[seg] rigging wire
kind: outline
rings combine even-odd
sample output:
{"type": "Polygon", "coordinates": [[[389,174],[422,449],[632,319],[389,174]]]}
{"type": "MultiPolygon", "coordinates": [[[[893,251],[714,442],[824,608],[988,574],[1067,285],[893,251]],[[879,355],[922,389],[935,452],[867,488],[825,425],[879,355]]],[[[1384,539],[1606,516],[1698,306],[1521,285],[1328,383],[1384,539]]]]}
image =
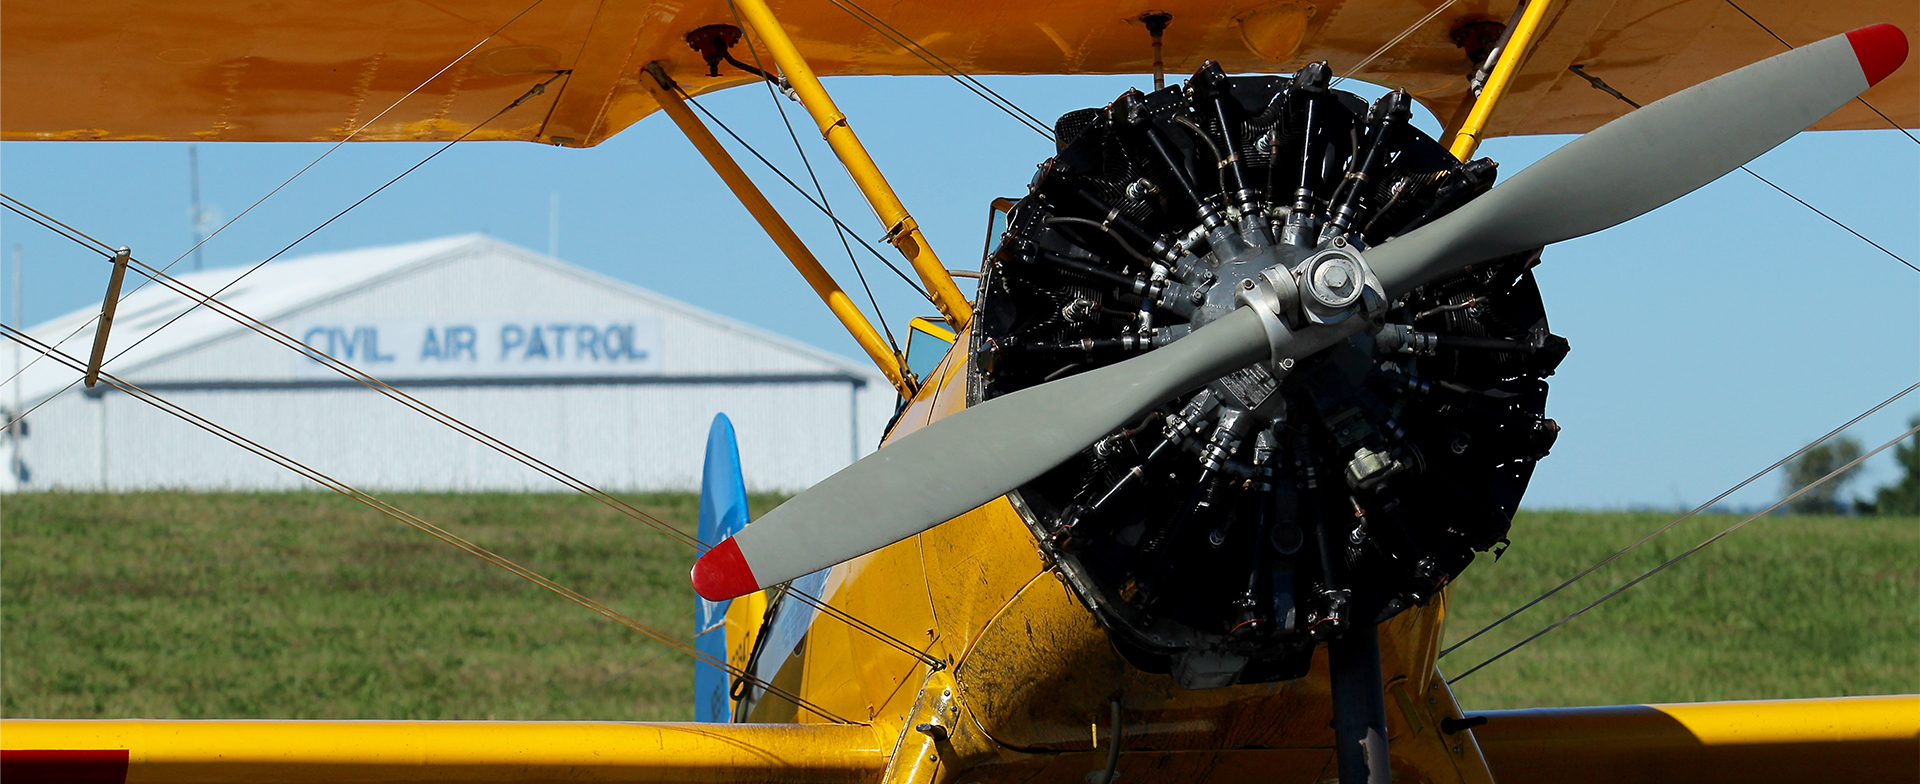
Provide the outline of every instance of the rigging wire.
{"type": "Polygon", "coordinates": [[[80,244],[84,247],[111,257],[117,250],[75,228],[44,213],[7,194],[0,193],[0,198],[14,203],[37,215],[39,220],[16,209],[14,211],[68,239],[80,244]]]}
{"type": "Polygon", "coordinates": [[[901,270],[889,259],[856,234],[794,181],[731,128],[694,99],[690,94],[676,85],[672,88],[688,103],[703,114],[818,210],[829,217],[841,229],[847,232],[872,255],[879,260],[931,304],[933,299],[918,283],[901,270]]]}
{"type": "MultiPolygon", "coordinates": [[[[46,223],[11,203],[0,203],[0,205],[52,231],[58,235],[80,244],[88,250],[95,250],[87,241],[98,241],[68,227],[66,228],[79,236],[70,235],[51,224],[57,223],[61,226],[67,225],[48,218],[46,223]]],[[[4,424],[4,428],[10,432],[15,424],[24,420],[41,406],[55,398],[67,392],[84,380],[84,375],[77,378],[51,395],[43,398],[38,402],[22,411],[18,412],[4,424]]],[[[45,354],[37,354],[33,359],[25,363],[4,381],[0,381],[0,387],[13,382],[42,358],[45,354]]],[[[100,316],[96,315],[61,340],[55,347],[66,342],[97,320],[100,316]]],[[[17,200],[0,192],[0,198],[10,202],[17,202],[17,200]]],[[[31,213],[45,215],[37,210],[23,204],[31,213]]],[[[140,286],[136,286],[136,292],[140,286]]]]}
{"type": "MultiPolygon", "coordinates": [[[[1920,267],[1902,257],[1780,186],[1755,172],[1744,164],[1739,169],[1812,211],[1816,214],[1884,253],[1916,272],[1920,272],[1920,267]]],[[[1641,104],[1626,96],[1600,78],[1586,72],[1583,65],[1570,65],[1568,70],[1586,81],[1593,87],[1637,109],[1642,108],[1641,104]]]]}
{"type": "MultiPolygon", "coordinates": [[[[10,203],[0,203],[4,207],[87,249],[111,257],[115,249],[99,250],[108,246],[62,222],[56,220],[10,195],[0,192],[0,199],[10,203]]],[[[5,379],[0,385],[11,383],[36,364],[42,357],[38,355],[25,363],[5,379]]],[[[63,345],[98,320],[97,314],[78,326],[54,345],[63,345]]],[[[142,281],[117,301],[124,302],[149,281],[142,281]]]]}
{"type": "MultiPolygon", "coordinates": [[[[510,445],[505,442],[435,408],[329,356],[313,350],[290,336],[220,301],[215,298],[264,265],[275,260],[305,240],[413,172],[502,115],[536,96],[544,93],[547,86],[561,77],[571,75],[570,69],[557,72],[493,115],[444,145],[422,160],[314,228],[266,259],[256,264],[211,294],[205,294],[165,274],[171,266],[192,253],[191,249],[163,267],[157,269],[135,259],[136,269],[151,281],[160,281],[169,288],[191,299],[197,298],[194,304],[104,361],[103,366],[124,355],[151,337],[201,306],[216,303],[209,308],[273,340],[320,361],[342,374],[455,430],[582,493],[699,551],[704,552],[710,548],[697,539],[662,521],[510,445]]],[[[945,666],[942,662],[869,624],[816,598],[797,590],[791,592],[803,601],[825,614],[850,626],[935,668],[945,666]]],[[[114,256],[114,248],[58,220],[12,196],[0,192],[0,197],[12,204],[0,204],[74,242],[109,257],[114,256]]],[[[13,417],[7,425],[21,420],[47,402],[71,390],[80,380],[76,379],[60,390],[13,417]]],[[[885,258],[861,241],[864,246],[924,297],[925,293],[885,258]]],[[[83,324],[55,345],[56,348],[98,320],[98,315],[83,324]]],[[[797,190],[800,188],[755,150],[754,155],[771,168],[797,190]]],[[[821,208],[842,231],[850,231],[829,210],[821,208]]],[[[545,0],[537,0],[506,24],[510,24],[545,0]]],[[[42,353],[7,380],[11,381],[46,354],[42,353]]],[[[244,211],[212,233],[217,234],[245,214],[244,211]]],[[[287,184],[281,185],[248,208],[250,210],[287,184]]],[[[468,50],[467,55],[498,33],[498,30],[468,50]]],[[[458,63],[457,59],[431,77],[428,82],[458,63]]],[[[121,301],[144,286],[147,281],[143,281],[135,290],[122,297],[121,301]]],[[[304,172],[318,162],[318,158],[300,171],[304,172]]],[[[728,133],[743,144],[738,135],[728,129],[728,133]]],[[[329,153],[348,139],[344,139],[329,149],[329,153]]],[[[370,123],[384,115],[385,111],[368,122],[370,123]]],[[[426,83],[421,84],[410,95],[422,88],[426,83]]]]}
{"type": "MultiPolygon", "coordinates": [[[[747,47],[775,108],[781,117],[791,140],[813,184],[823,209],[835,225],[837,235],[872,306],[890,347],[897,356],[901,354],[900,348],[861,268],[851,248],[847,230],[834,214],[829,201],[782,104],[775,86],[775,80],[766,78],[767,72],[751,36],[746,36],[747,47]]],[[[733,13],[735,22],[742,30],[746,29],[732,0],[728,0],[729,9],[733,13]]]]}
{"type": "MultiPolygon", "coordinates": [[[[546,87],[555,81],[570,75],[572,71],[557,71],[544,81],[536,84],[520,97],[482,122],[470,128],[455,139],[446,143],[429,155],[321,223],[267,258],[257,263],[210,295],[206,295],[207,300],[215,297],[231,288],[260,268],[277,259],[320,231],[420,168],[496,119],[534,97],[545,93],[546,87]]],[[[125,353],[185,316],[206,301],[202,300],[149,332],[115,356],[125,353]]],[[[158,272],[163,274],[167,268],[163,267],[158,272]]]]}
{"type": "Polygon", "coordinates": [[[1916,272],[1920,272],[1920,267],[1869,238],[1771,181],[1753,171],[1745,165],[1741,169],[1761,182],[1771,187],[1856,237],[1872,246],[1916,272]]]}
{"type": "MultiPolygon", "coordinates": [[[[421,82],[366,122],[359,125],[281,183],[204,237],[161,269],[166,270],[198,251],[208,242],[290,184],[401,104],[424,88],[541,4],[546,0],[534,0],[532,3],[421,82]]],[[[53,345],[61,346],[92,324],[90,319],[53,345]]],[[[148,281],[143,281],[119,298],[123,302],[145,286],[148,281]]],[[[37,356],[9,377],[9,382],[42,357],[37,356]]],[[[111,255],[115,249],[93,240],[111,255]]],[[[59,224],[83,236],[87,236],[63,223],[59,224]]]]}
{"type": "MultiPolygon", "coordinates": [[[[521,97],[481,123],[469,129],[459,137],[447,143],[422,160],[314,228],[301,237],[250,268],[211,294],[147,333],[128,346],[103,361],[103,366],[119,358],[202,305],[208,300],[224,292],[268,263],[275,260],[305,240],[405,177],[495,119],[534,96],[542,94],[546,86],[556,79],[571,72],[562,70],[543,82],[537,84],[521,97]]],[[[11,195],[0,192],[0,205],[90,250],[111,258],[116,251],[111,246],[54,218],[11,195]]],[[[53,345],[57,348],[99,320],[96,314],[53,345]]],[[[123,302],[149,283],[160,279],[144,272],[147,278],[120,298],[117,302],[123,302]]],[[[12,382],[41,359],[44,354],[24,364],[2,383],[12,382]]],[[[73,388],[72,383],[16,417],[16,421],[53,398],[73,388]]],[[[156,271],[161,276],[188,254],[183,254],[156,271]]],[[[141,264],[148,269],[153,269],[148,265],[141,264]]]]}
{"type": "MultiPolygon", "coordinates": [[[[850,235],[918,293],[932,303],[931,296],[888,259],[858,236],[837,217],[779,99],[775,80],[770,78],[750,35],[747,39],[748,50],[819,197],[818,203],[789,177],[675,83],[669,87],[711,120],[829,218],[859,279],[892,350],[897,356],[902,352],[847,239],[850,235]]],[[[800,590],[790,582],[781,585],[780,598],[789,595],[820,612],[833,617],[919,660],[934,670],[945,668],[943,662],[852,615],[833,607],[819,598],[800,590]]],[[[748,29],[739,17],[737,7],[729,0],[728,4],[738,27],[748,29]]],[[[769,614],[777,604],[777,598],[768,603],[769,614]]]]}
{"type": "MultiPolygon", "coordinates": [[[[710,548],[695,538],[627,503],[480,430],[321,352],[315,351],[283,332],[179,281],[136,259],[130,259],[130,265],[138,272],[189,298],[199,297],[199,304],[210,304],[209,308],[274,341],[297,351],[366,386],[563,484],[702,552],[710,548]]],[[[797,590],[792,592],[810,606],[935,668],[945,666],[938,660],[860,619],[797,590]]],[[[77,380],[12,419],[18,422],[42,405],[79,384],[77,380]]],[[[115,359],[131,350],[130,346],[114,355],[115,359]]]]}
{"type": "MultiPolygon", "coordinates": [[[[835,215],[816,175],[769,80],[763,70],[761,74],[777,109],[820,197],[818,202],[756,149],[715,116],[676,83],[668,86],[713,122],[831,220],[864,289],[893,351],[899,355],[900,350],[864,274],[855,258],[847,239],[850,234],[865,248],[924,298],[933,303],[932,297],[889,260],[856,234],[835,215]]],[[[796,588],[790,582],[783,585],[781,596],[792,595],[799,601],[860,630],[921,661],[936,671],[945,667],[945,663],[852,615],[832,607],[822,600],[796,588]]],[[[748,48],[757,65],[763,65],[750,38],[748,48]]],[[[769,602],[769,611],[775,604],[769,602]]]]}
{"type": "Polygon", "coordinates": [[[1866,453],[1785,497],[1771,506],[1738,522],[1611,591],[1598,599],[1567,615],[1447,681],[1451,685],[1569,622],[1593,608],[1740,529],[1749,523],[1796,499],[1801,495],[1847,472],[1873,456],[1920,432],[1920,426],[1914,426],[1898,436],[1866,453]]]}
{"type": "MultiPolygon", "coordinates": [[[[671,525],[481,430],[322,352],[315,351],[286,333],[217,299],[217,294],[206,294],[136,259],[129,259],[130,268],[189,299],[197,299],[195,307],[202,305],[272,340],[298,352],[357,382],[573,489],[700,552],[705,552],[709,546],[671,525]]],[[[935,668],[945,666],[938,660],[862,620],[797,590],[791,592],[825,614],[935,668]]],[[[11,421],[18,421],[80,382],[76,379],[58,392],[44,399],[11,421]]],[[[144,337],[108,360],[116,359],[144,341],[144,337]]]]}
{"type": "MultiPolygon", "coordinates": [[[[402,103],[438,78],[541,4],[546,0],[535,0],[528,6],[455,58],[372,118],[360,125],[286,180],[216,229],[179,257],[161,268],[168,269],[212,239],[267,199],[285,188],[289,184],[402,103]]],[[[461,138],[472,133],[470,128],[461,138]]]]}
{"type": "Polygon", "coordinates": [[[1684,521],[1705,511],[1734,493],[1843,432],[1873,414],[1920,388],[1919,382],[1897,393],[1829,432],[1754,474],[1709,500],[1596,563],[1440,652],[1437,658],[1442,658],[1492,630],[1684,521]]]}
{"type": "Polygon", "coordinates": [[[1344,73],[1330,82],[1329,86],[1336,86],[1354,74],[1360,73],[1388,50],[1456,4],[1460,0],[1448,0],[1389,40],[1344,73]]]}
{"type": "Polygon", "coordinates": [[[1023,109],[970,75],[965,73],[882,19],[850,0],[828,0],[834,5],[923,61],[1032,130],[1051,141],[1055,141],[1055,137],[1047,123],[1023,109]]]}
{"type": "MultiPolygon", "coordinates": [[[[1894,129],[1920,145],[1920,138],[1901,126],[1860,96],[1856,96],[1855,100],[1860,103],[1889,124],[1894,129]]],[[[1725,0],[1729,5],[1789,50],[1795,48],[1779,35],[1731,0],[1725,0]]]]}
{"type": "MultiPolygon", "coordinates": [[[[668,647],[735,675],[822,717],[842,724],[854,724],[807,700],[701,652],[683,642],[440,527],[232,431],[166,399],[102,371],[100,378],[123,392],[306,478],[404,523],[615,622],[642,633],[668,647]]],[[[85,363],[35,339],[10,325],[0,325],[9,338],[74,370],[85,371],[85,363]]]]}
{"type": "MultiPolygon", "coordinates": [[[[688,544],[704,549],[695,538],[662,521],[636,509],[462,421],[378,380],[370,375],[327,354],[314,350],[286,333],[233,307],[213,294],[207,294],[135,258],[129,258],[129,268],[200,305],[275,342],[294,350],[351,379],[493,449],[607,505],[688,544]]],[[[130,346],[113,355],[103,366],[124,355],[135,346],[130,346]]],[[[58,393],[45,399],[58,397],[58,393]]]]}

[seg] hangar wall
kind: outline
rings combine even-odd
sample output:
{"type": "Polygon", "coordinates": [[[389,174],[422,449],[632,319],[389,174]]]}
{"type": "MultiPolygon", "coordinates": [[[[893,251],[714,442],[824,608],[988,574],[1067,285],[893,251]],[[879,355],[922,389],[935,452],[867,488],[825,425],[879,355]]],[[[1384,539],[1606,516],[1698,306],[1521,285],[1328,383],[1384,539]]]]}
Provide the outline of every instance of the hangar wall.
{"type": "MultiPolygon", "coordinates": [[[[748,486],[756,490],[801,490],[873,449],[893,408],[894,392],[871,367],[483,236],[472,235],[275,262],[237,285],[220,299],[586,482],[607,490],[696,489],[708,424],[715,413],[725,412],[736,424],[748,486]]],[[[108,354],[140,344],[109,368],[119,376],[351,485],[370,490],[562,490],[557,482],[216,314],[197,310],[159,331],[190,302],[152,285],[122,303],[108,354]]],[[[29,489],[288,489],[313,486],[304,479],[118,391],[67,389],[76,373],[42,361],[19,378],[27,405],[56,394],[28,417],[29,435],[17,444],[26,479],[8,484],[29,489]]],[[[85,309],[29,331],[50,343],[93,315],[85,309]]],[[[210,292],[232,280],[238,270],[215,270],[182,279],[210,292]]],[[[84,355],[92,333],[87,328],[63,348],[84,355]]],[[[13,401],[10,387],[0,389],[0,401],[13,401]]]]}

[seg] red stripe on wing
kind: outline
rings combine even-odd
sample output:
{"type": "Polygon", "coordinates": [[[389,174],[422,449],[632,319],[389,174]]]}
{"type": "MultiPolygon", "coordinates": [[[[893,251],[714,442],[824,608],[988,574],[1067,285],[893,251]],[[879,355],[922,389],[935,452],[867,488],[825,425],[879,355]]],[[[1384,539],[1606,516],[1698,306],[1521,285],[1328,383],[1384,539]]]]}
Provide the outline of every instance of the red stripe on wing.
{"type": "Polygon", "coordinates": [[[123,749],[113,750],[16,749],[0,751],[0,779],[9,784],[124,784],[128,773],[129,752],[123,749]]]}

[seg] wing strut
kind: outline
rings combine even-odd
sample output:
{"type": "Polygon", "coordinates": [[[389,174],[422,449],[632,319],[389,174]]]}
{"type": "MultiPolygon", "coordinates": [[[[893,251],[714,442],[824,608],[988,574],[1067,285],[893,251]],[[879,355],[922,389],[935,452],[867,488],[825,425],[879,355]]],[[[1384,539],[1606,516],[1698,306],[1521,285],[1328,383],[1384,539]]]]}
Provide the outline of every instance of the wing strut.
{"type": "Polygon", "coordinates": [[[786,222],[710,131],[692,112],[678,93],[675,83],[656,62],[645,66],[648,77],[641,80],[660,105],[773,240],[902,397],[911,398],[915,391],[912,384],[906,379],[900,359],[875,330],[873,326],[786,222]]]}
{"type": "Polygon", "coordinates": [[[1476,150],[1485,127],[1494,109],[1507,92],[1513,78],[1531,51],[1535,39],[1540,32],[1547,12],[1553,4],[1551,0],[1530,0],[1499,53],[1486,83],[1478,92],[1465,119],[1447,144],[1456,159],[1467,161],[1476,150]]]}
{"type": "Polygon", "coordinates": [[[820,131],[872,207],[887,233],[886,240],[898,249],[918,273],[939,310],[956,331],[966,328],[972,317],[971,306],[865,148],[805,60],[763,0],[738,0],[736,4],[746,24],[757,34],[770,51],[775,64],[816,123],[820,131]]]}

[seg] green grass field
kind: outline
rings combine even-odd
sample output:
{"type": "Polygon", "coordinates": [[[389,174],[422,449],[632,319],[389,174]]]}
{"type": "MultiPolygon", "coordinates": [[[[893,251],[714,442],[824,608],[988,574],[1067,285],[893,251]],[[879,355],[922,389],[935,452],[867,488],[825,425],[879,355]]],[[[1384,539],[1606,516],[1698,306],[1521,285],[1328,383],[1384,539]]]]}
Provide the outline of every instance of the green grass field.
{"type": "MultiPolygon", "coordinates": [[[[30,494],[0,498],[0,712],[9,717],[577,719],[684,719],[690,717],[691,668],[684,656],[334,494],[149,494],[30,494]]],[[[1920,519],[1774,518],[1763,520],[1457,685],[1462,701],[1471,708],[1907,692],[1920,688],[1920,519]]],[[[389,501],[684,640],[692,631],[687,549],[589,499],[570,495],[390,495],[389,501]]],[[[1456,639],[1668,519],[1642,514],[1529,513],[1516,522],[1513,548],[1497,563],[1485,557],[1458,582],[1449,634],[1456,639]]],[[[1442,662],[1454,673],[1734,520],[1713,516],[1693,521],[1442,662]]],[[[690,528],[696,505],[689,495],[629,496],[628,500],[657,516],[690,528]]],[[[754,498],[757,510],[779,499],[754,498]]]]}
{"type": "MultiPolygon", "coordinates": [[[[1467,707],[1490,708],[1854,695],[1920,692],[1920,518],[1768,516],[1754,522],[1454,685],[1467,707]]],[[[1457,580],[1447,634],[1450,645],[1674,518],[1671,514],[1626,513],[1522,512],[1509,536],[1515,544],[1497,561],[1485,554],[1457,580]]],[[[1743,518],[1710,514],[1689,520],[1441,660],[1442,672],[1458,674],[1743,518]]]]}
{"type": "MultiPolygon", "coordinates": [[[[0,707],[6,716],[519,719],[683,719],[691,717],[691,666],[686,657],[342,496],[316,492],[285,494],[31,494],[0,499],[0,707]]],[[[686,640],[692,633],[692,595],[685,578],[692,550],[582,495],[492,495],[390,495],[386,500],[650,625],[686,640]]],[[[626,497],[656,517],[690,527],[698,508],[692,495],[626,497]]]]}

